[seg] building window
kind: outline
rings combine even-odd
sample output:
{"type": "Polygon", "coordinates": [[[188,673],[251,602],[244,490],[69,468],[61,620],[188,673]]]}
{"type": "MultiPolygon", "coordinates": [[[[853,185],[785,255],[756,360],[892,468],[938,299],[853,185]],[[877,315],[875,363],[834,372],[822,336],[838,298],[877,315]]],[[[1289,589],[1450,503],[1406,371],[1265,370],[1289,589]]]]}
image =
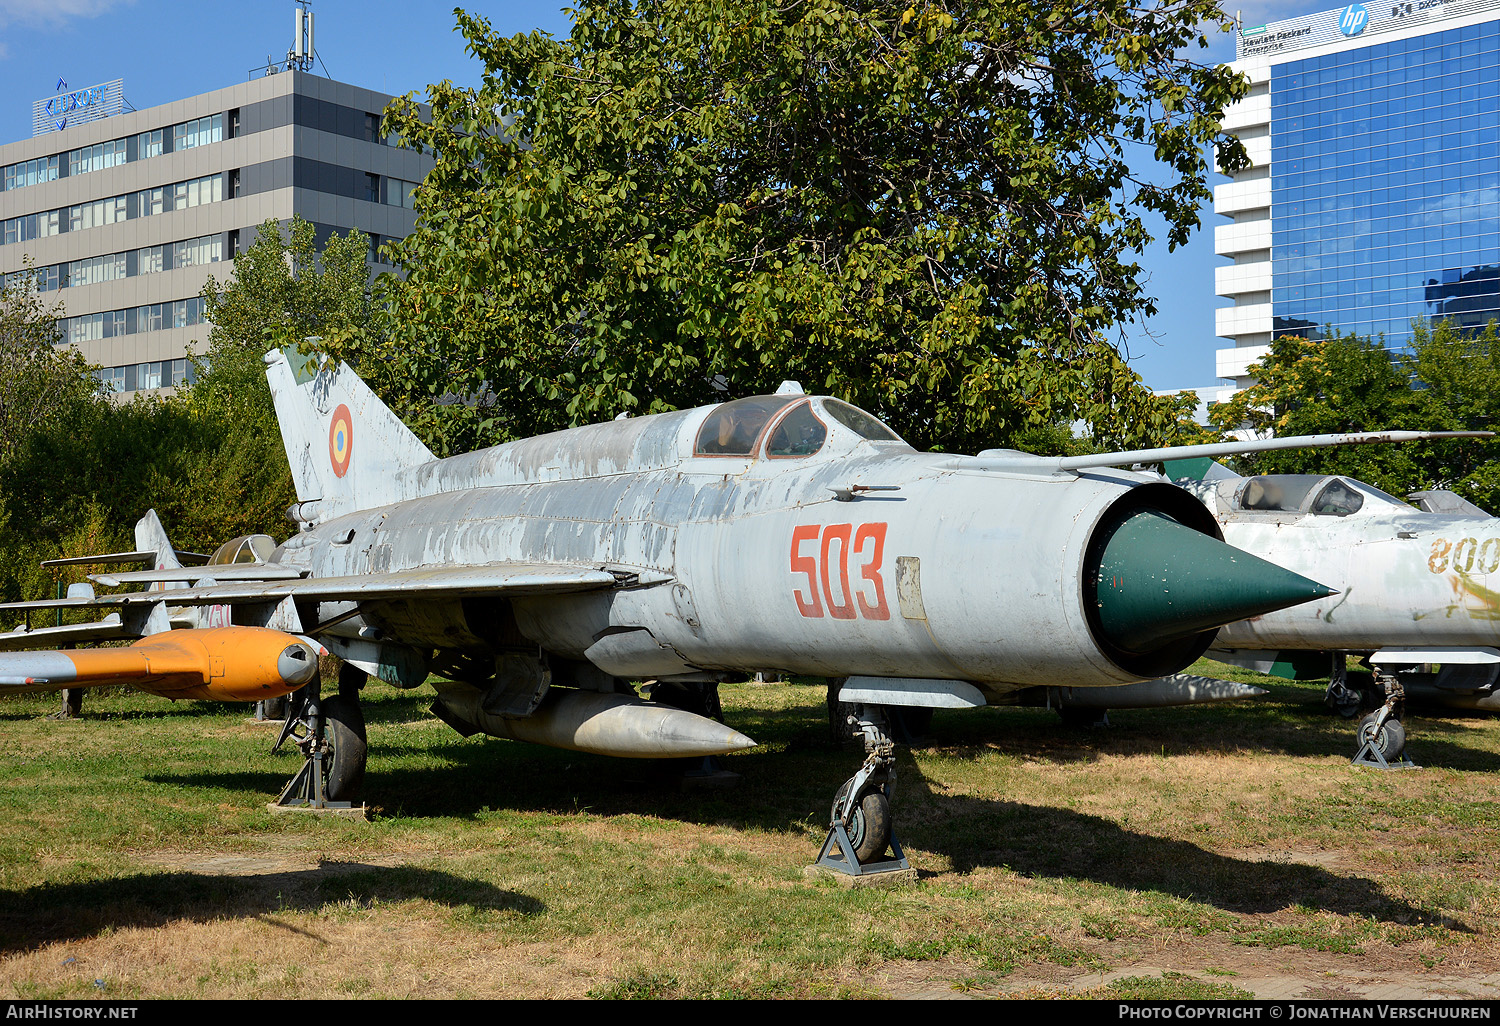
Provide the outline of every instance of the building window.
{"type": "Polygon", "coordinates": [[[62,210],[53,210],[6,220],[0,226],[0,244],[12,244],[56,235],[62,231],[62,210]]]}
{"type": "Polygon", "coordinates": [[[107,199],[89,202],[68,208],[68,231],[78,231],[127,220],[126,196],[118,196],[107,199]]]}
{"type": "Polygon", "coordinates": [[[418,183],[414,183],[388,177],[385,184],[385,204],[400,207],[407,209],[414,209],[415,203],[415,192],[418,183]]]}
{"type": "Polygon", "coordinates": [[[137,274],[142,275],[162,272],[166,267],[165,260],[165,247],[160,245],[138,249],[137,254],[137,274]]]}
{"type": "Polygon", "coordinates": [[[376,174],[365,173],[365,184],[364,199],[369,202],[376,203],[380,202],[380,176],[376,174]]]}
{"type": "Polygon", "coordinates": [[[166,190],[160,187],[141,191],[138,195],[138,216],[143,217],[152,216],[163,213],[167,209],[165,205],[166,190]]]}
{"type": "Polygon", "coordinates": [[[126,163],[126,139],[119,139],[109,142],[101,143],[71,151],[67,155],[68,176],[72,176],[105,169],[126,163]]]}
{"type": "Polygon", "coordinates": [[[134,391],[139,389],[165,387],[178,387],[196,381],[196,374],[192,362],[186,359],[101,368],[95,374],[107,390],[114,392],[134,391]]]}
{"type": "Polygon", "coordinates": [[[6,166],[0,172],[0,190],[4,191],[52,181],[59,177],[59,156],[53,155],[6,166]]]}
{"type": "Polygon", "coordinates": [[[235,108],[228,112],[225,133],[225,137],[230,139],[237,138],[241,134],[240,123],[240,108],[235,108]]]}
{"type": "Polygon", "coordinates": [[[223,141],[223,114],[215,114],[172,126],[172,151],[177,151],[223,141]]]}
{"type": "Polygon", "coordinates": [[[142,133],[137,136],[137,154],[136,159],[146,159],[159,156],[163,153],[163,130],[159,129],[142,133]]]}
{"type": "Polygon", "coordinates": [[[75,287],[115,280],[126,277],[126,255],[121,253],[73,261],[67,264],[67,283],[69,287],[75,287]]]}

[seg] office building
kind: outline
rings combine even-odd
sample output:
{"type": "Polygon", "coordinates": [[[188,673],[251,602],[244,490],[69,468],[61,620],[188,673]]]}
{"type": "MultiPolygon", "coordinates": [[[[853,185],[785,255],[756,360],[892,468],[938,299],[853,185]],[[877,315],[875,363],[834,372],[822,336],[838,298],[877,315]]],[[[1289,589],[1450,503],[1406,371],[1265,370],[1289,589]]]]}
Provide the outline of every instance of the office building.
{"type": "Polygon", "coordinates": [[[149,109],[127,112],[115,98],[118,82],[49,97],[36,103],[37,135],[0,146],[0,274],[35,273],[46,300],[62,300],[61,338],[102,369],[102,378],[118,392],[174,386],[187,374],[187,348],[204,351],[208,335],[199,294],[210,274],[221,282],[231,276],[233,260],[268,218],[286,222],[298,214],[318,227],[320,239],[355,228],[370,236],[372,248],[412,232],[412,190],[431,167],[431,157],[386,144],[379,117],[390,96],[296,70],[288,70],[149,109]]]}
{"type": "Polygon", "coordinates": [[[1322,337],[1327,330],[1382,337],[1395,350],[1410,340],[1414,318],[1478,327],[1500,316],[1500,0],[1416,0],[1360,4],[1240,30],[1235,67],[1250,77],[1251,93],[1226,112],[1224,127],[1244,141],[1253,165],[1215,189],[1215,211],[1231,221],[1215,228],[1215,250],[1234,262],[1216,268],[1216,293],[1235,302],[1216,311],[1216,333],[1235,342],[1216,353],[1216,375],[1242,388],[1252,382],[1245,369],[1281,334],[1322,337]]]}

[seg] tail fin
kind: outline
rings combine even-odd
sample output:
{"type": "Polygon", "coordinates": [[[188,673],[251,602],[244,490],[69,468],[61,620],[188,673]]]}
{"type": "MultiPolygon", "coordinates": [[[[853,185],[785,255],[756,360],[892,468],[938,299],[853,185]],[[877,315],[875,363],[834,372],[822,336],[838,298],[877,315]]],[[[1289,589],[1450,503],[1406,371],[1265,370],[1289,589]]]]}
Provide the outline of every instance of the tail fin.
{"type": "Polygon", "coordinates": [[[155,552],[153,568],[159,570],[178,569],[182,566],[155,510],[150,508],[136,524],[134,530],[135,549],[140,553],[155,552]]]}
{"type": "Polygon", "coordinates": [[[324,354],[301,355],[294,346],[266,354],[267,375],[298,498],[303,503],[319,500],[316,519],[387,504],[400,498],[394,478],[398,471],[432,461],[436,457],[342,361],[335,366],[324,354]]]}

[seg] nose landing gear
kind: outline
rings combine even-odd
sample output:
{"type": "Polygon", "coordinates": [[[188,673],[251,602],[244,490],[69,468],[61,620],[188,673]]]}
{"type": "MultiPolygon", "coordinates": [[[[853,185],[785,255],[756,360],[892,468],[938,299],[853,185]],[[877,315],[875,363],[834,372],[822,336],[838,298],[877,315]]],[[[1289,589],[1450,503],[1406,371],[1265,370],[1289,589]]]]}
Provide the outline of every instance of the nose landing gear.
{"type": "Polygon", "coordinates": [[[865,762],[857,772],[839,788],[832,805],[829,832],[818,857],[817,866],[848,876],[868,879],[893,874],[910,877],[913,873],[893,829],[890,807],[896,776],[894,742],[886,733],[888,721],[884,707],[856,704],[846,719],[851,732],[862,738],[866,752],[865,762]]]}
{"type": "Polygon", "coordinates": [[[1385,688],[1386,700],[1380,708],[1364,717],[1359,723],[1358,738],[1361,746],[1351,764],[1387,769],[1418,768],[1405,753],[1405,728],[1401,718],[1404,711],[1404,688],[1396,674],[1384,671],[1376,667],[1376,682],[1385,688]]]}

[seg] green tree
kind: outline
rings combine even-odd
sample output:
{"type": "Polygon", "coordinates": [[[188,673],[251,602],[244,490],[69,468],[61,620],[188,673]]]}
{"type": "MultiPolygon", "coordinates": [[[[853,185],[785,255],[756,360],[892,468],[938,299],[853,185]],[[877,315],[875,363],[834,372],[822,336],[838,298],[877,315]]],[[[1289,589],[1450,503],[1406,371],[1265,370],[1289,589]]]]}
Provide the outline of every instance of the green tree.
{"type": "Polygon", "coordinates": [[[102,390],[90,367],[74,349],[59,347],[58,319],[64,315],[61,302],[49,305],[26,274],[0,278],[0,364],[5,370],[0,376],[0,466],[7,462],[30,433],[44,429],[72,407],[98,401],[102,390]]]}
{"type": "Polygon", "coordinates": [[[997,444],[1021,430],[1084,418],[1102,442],[1155,442],[1175,432],[1177,404],[1154,399],[1108,343],[1111,332],[1154,311],[1132,255],[1149,241],[1144,214],[1161,214],[1173,246],[1186,240],[1207,200],[1205,147],[1216,141],[1229,168],[1245,159],[1240,144],[1219,134],[1220,112],[1244,87],[1226,67],[1195,64],[1185,49],[1227,23],[1213,0],[1186,0],[1139,7],[1114,0],[1079,7],[1018,2],[767,0],[612,0],[582,5],[569,38],[497,36],[483,19],[456,12],[470,52],[485,65],[480,88],[429,87],[430,116],[409,99],[388,108],[385,124],[438,161],[417,192],[418,230],[392,249],[406,276],[384,278],[390,327],[344,350],[437,451],[447,452],[631,411],[661,411],[774,388],[787,377],[886,415],[917,444],[969,449],[997,444]],[[1154,151],[1161,180],[1141,176],[1154,151]]]}
{"type": "MultiPolygon", "coordinates": [[[[0,364],[6,369],[0,377],[0,593],[9,597],[37,597],[50,592],[54,575],[38,566],[40,560],[57,554],[54,545],[58,537],[43,539],[28,509],[16,514],[16,483],[24,480],[23,455],[38,437],[65,431],[71,422],[107,405],[93,370],[75,350],[58,346],[58,319],[63,316],[62,303],[49,304],[25,274],[0,280],[0,364]]],[[[96,510],[70,510],[69,527],[82,537],[102,523],[96,510]]]]}
{"type": "MultiPolygon", "coordinates": [[[[1249,368],[1257,383],[1211,411],[1211,421],[1223,432],[1243,427],[1280,436],[1390,430],[1492,430],[1500,385],[1500,347],[1494,323],[1482,333],[1463,332],[1446,321],[1434,328],[1418,325],[1409,351],[1388,352],[1383,340],[1337,334],[1320,341],[1287,336],[1274,341],[1267,356],[1249,368]]],[[[1234,463],[1243,473],[1301,473],[1342,474],[1358,478],[1397,495],[1424,488],[1451,487],[1485,508],[1500,509],[1500,475],[1495,474],[1492,445],[1471,440],[1443,442],[1274,451],[1237,458],[1234,463]]]]}

